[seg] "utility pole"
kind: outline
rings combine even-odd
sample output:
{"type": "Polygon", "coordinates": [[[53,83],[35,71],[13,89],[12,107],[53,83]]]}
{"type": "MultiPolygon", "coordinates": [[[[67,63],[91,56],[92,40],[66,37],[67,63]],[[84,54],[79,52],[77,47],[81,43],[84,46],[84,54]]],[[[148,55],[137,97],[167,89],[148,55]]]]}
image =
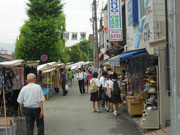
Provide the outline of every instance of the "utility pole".
{"type": "Polygon", "coordinates": [[[167,25],[168,35],[168,39],[169,59],[169,65],[170,75],[169,73],[170,79],[170,84],[171,100],[170,98],[171,104],[170,103],[171,108],[171,135],[179,135],[180,133],[180,91],[180,60],[179,62],[180,54],[180,37],[179,39],[180,32],[180,28],[179,24],[180,20],[180,11],[179,7],[180,1],[178,0],[166,0],[167,12],[167,18],[168,20],[167,25]]]}
{"type": "Polygon", "coordinates": [[[92,20],[91,18],[93,32],[93,60],[97,59],[96,58],[95,45],[95,34],[94,21],[94,5],[92,3],[92,20]]]}
{"type": "Polygon", "coordinates": [[[94,39],[95,43],[94,41],[95,45],[94,43],[95,47],[94,48],[95,50],[95,58],[98,59],[97,66],[96,68],[99,68],[99,56],[98,52],[99,54],[98,49],[98,35],[97,20],[97,1],[95,0],[93,2],[93,10],[94,14],[93,17],[94,31],[95,41],[94,39]]]}

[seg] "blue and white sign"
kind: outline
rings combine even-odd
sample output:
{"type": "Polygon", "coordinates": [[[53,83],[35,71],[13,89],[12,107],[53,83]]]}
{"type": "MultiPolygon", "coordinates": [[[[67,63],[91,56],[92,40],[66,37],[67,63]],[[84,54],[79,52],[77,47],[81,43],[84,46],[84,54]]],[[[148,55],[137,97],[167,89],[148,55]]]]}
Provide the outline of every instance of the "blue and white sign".
{"type": "Polygon", "coordinates": [[[122,13],[121,0],[108,0],[108,4],[109,16],[109,41],[122,41],[123,39],[122,23],[122,13]]]}

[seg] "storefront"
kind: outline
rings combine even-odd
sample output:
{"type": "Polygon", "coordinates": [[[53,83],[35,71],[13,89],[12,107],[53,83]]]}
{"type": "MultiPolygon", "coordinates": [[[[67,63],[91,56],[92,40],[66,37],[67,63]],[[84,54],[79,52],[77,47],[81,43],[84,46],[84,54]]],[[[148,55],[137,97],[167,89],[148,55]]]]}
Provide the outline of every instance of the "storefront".
{"type": "Polygon", "coordinates": [[[119,62],[121,67],[121,64],[125,64],[125,69],[124,80],[122,80],[122,98],[127,105],[127,109],[130,115],[133,116],[138,115],[142,115],[140,125],[143,129],[158,129],[166,126],[166,123],[168,119],[169,114],[168,113],[168,106],[167,108],[169,98],[165,87],[166,87],[165,83],[166,85],[165,62],[165,50],[163,50],[159,48],[153,49],[155,48],[145,48],[123,53],[110,59],[111,63],[115,63],[119,62]]]}

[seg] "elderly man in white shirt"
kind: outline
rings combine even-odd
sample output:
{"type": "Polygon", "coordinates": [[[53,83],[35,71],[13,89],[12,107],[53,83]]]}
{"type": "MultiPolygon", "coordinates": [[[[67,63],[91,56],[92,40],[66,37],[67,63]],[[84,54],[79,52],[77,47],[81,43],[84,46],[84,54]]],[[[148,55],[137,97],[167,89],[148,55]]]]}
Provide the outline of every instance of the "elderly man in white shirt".
{"type": "Polygon", "coordinates": [[[44,121],[43,114],[44,116],[43,107],[43,101],[45,100],[44,97],[42,89],[40,85],[36,84],[35,85],[36,79],[36,75],[32,73],[31,73],[27,75],[28,85],[23,87],[20,92],[17,100],[20,105],[20,110],[22,117],[24,114],[24,109],[25,111],[26,117],[26,121],[27,135],[33,135],[34,128],[34,124],[35,120],[36,120],[38,131],[38,135],[44,135],[44,121]]]}

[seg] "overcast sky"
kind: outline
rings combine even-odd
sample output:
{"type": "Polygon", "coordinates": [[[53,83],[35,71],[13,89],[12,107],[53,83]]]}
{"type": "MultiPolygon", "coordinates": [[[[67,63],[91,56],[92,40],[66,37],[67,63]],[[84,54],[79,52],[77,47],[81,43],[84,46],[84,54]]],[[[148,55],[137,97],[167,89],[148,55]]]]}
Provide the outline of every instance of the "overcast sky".
{"type": "MultiPolygon", "coordinates": [[[[15,44],[16,39],[19,35],[19,31],[21,26],[23,25],[25,20],[27,20],[26,9],[26,4],[29,0],[1,0],[0,5],[0,42],[11,43],[15,44]]],[[[68,32],[87,32],[87,36],[91,31],[91,26],[89,20],[90,19],[92,15],[91,10],[91,5],[93,0],[62,0],[63,3],[65,3],[64,10],[66,17],[66,27],[68,32]]],[[[67,41],[67,46],[72,45],[76,42],[72,41],[67,41]]],[[[99,0],[99,7],[101,7],[102,1],[107,1],[105,0],[99,0]]]]}

